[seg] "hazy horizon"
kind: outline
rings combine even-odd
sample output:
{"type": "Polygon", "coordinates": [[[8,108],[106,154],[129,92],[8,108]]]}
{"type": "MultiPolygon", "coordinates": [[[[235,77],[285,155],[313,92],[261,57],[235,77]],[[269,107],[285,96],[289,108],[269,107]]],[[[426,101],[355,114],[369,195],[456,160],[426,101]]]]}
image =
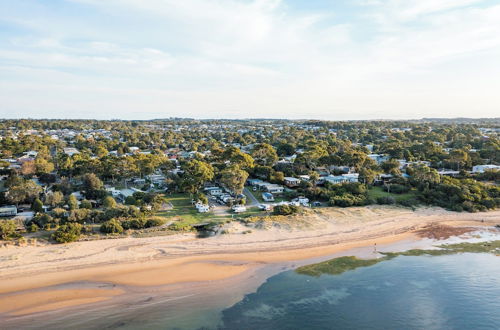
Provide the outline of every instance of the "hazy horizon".
{"type": "Polygon", "coordinates": [[[307,1],[291,0],[108,0],[77,0],[21,1],[7,0],[0,3],[0,118],[135,119],[178,117],[224,119],[264,118],[273,119],[364,120],[406,120],[422,118],[483,118],[498,117],[500,108],[500,2],[489,0],[342,0],[338,1],[316,0],[307,1]]]}

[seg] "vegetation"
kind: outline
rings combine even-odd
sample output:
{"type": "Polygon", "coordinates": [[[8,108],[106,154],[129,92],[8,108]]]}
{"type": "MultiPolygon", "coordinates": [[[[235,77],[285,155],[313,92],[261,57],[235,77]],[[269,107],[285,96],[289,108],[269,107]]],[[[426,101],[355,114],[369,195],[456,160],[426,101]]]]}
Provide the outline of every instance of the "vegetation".
{"type": "Polygon", "coordinates": [[[0,221],[0,239],[4,240],[9,239],[15,237],[16,231],[16,225],[15,221],[11,220],[6,220],[8,221],[0,221]]]}
{"type": "Polygon", "coordinates": [[[100,230],[102,233],[113,234],[119,234],[123,232],[125,230],[122,226],[120,221],[116,219],[112,219],[110,220],[105,222],[100,226],[100,230]]]}
{"type": "Polygon", "coordinates": [[[80,237],[82,230],[83,226],[81,224],[77,223],[68,223],[59,227],[52,236],[52,239],[59,243],[67,243],[77,241],[80,237]]]}
{"type": "Polygon", "coordinates": [[[442,245],[438,247],[441,249],[425,250],[415,249],[402,252],[387,252],[389,253],[380,252],[384,257],[375,259],[362,259],[352,256],[339,257],[331,260],[315,264],[308,265],[297,268],[296,272],[300,274],[318,277],[323,274],[337,275],[361,267],[366,267],[374,265],[380,262],[389,260],[399,256],[419,256],[423,255],[436,256],[447,255],[459,253],[491,253],[496,255],[500,253],[500,240],[490,242],[470,243],[466,242],[462,243],[442,245]]]}
{"type": "MultiPolygon", "coordinates": [[[[336,207],[347,207],[374,204],[396,204],[413,207],[419,204],[440,206],[450,210],[474,212],[494,209],[500,207],[499,172],[494,166],[500,164],[499,120],[485,120],[359,121],[341,122],[309,120],[292,121],[282,120],[218,120],[167,119],[144,121],[46,120],[0,120],[0,205],[13,205],[36,212],[34,218],[26,224],[26,229],[51,230],[73,223],[98,227],[115,232],[118,222],[124,229],[137,230],[165,225],[176,230],[189,230],[198,223],[228,221],[234,217],[228,207],[219,206],[212,212],[215,201],[203,188],[215,185],[230,193],[228,198],[217,202],[230,206],[236,203],[252,202],[254,198],[261,204],[264,186],[254,191],[243,190],[248,179],[260,179],[269,184],[286,185],[285,178],[294,177],[299,183],[291,185],[282,193],[274,194],[274,203],[288,202],[295,197],[304,196],[314,203],[336,207]],[[196,202],[212,206],[208,212],[200,214],[194,206],[196,202]],[[473,170],[476,165],[484,166],[482,170],[473,170]],[[114,228],[107,228],[112,222],[114,228]]],[[[295,207],[279,205],[274,208],[274,214],[289,215],[298,211],[295,207]]],[[[249,206],[248,211],[236,216],[240,218],[267,214],[249,206]]]]}
{"type": "Polygon", "coordinates": [[[292,205],[282,204],[284,205],[278,205],[274,207],[273,212],[274,215],[290,215],[298,213],[300,209],[298,206],[292,205]]]}

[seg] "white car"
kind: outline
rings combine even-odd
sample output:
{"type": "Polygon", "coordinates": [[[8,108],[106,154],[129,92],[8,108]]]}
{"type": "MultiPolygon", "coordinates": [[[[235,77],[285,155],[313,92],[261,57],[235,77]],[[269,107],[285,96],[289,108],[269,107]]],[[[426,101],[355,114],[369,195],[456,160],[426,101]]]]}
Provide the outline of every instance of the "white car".
{"type": "Polygon", "coordinates": [[[271,206],[266,204],[261,204],[258,206],[260,210],[267,211],[269,211],[271,208],[271,206]]]}

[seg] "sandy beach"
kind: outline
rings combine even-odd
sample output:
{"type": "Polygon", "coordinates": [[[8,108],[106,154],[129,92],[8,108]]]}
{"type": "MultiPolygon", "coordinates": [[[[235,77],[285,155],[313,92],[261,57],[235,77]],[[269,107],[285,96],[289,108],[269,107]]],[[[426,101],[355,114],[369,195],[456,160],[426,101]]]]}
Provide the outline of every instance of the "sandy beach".
{"type": "Polygon", "coordinates": [[[126,238],[79,242],[64,245],[14,246],[0,249],[0,318],[43,312],[110,301],[126,296],[127,292],[136,292],[142,288],[163,286],[166,291],[173,285],[233,280],[262,266],[282,262],[309,259],[359,247],[386,244],[412,238],[417,239],[415,232],[431,224],[439,224],[456,227],[473,226],[490,226],[500,223],[500,211],[484,213],[456,213],[437,208],[420,208],[415,211],[393,207],[374,206],[370,207],[342,209],[328,209],[307,216],[307,226],[299,228],[287,228],[276,226],[265,229],[252,229],[251,233],[242,234],[248,228],[240,224],[233,224],[231,233],[203,239],[196,238],[193,233],[143,238],[126,238]]]}

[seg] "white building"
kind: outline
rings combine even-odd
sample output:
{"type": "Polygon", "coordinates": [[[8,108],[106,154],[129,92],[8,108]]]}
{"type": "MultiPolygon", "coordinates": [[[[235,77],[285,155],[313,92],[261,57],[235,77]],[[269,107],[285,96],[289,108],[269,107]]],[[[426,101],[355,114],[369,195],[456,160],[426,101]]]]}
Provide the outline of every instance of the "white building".
{"type": "Polygon", "coordinates": [[[80,153],[77,149],[72,147],[67,147],[69,148],[64,148],[63,151],[66,155],[71,156],[76,155],[74,154],[78,154],[80,153]]]}
{"type": "Polygon", "coordinates": [[[299,185],[301,181],[300,179],[292,177],[284,177],[284,183],[289,187],[295,187],[299,186],[299,185]]]}
{"type": "Polygon", "coordinates": [[[9,205],[7,206],[1,206],[0,209],[0,216],[5,217],[16,216],[17,214],[17,207],[13,205],[9,205]]]}
{"type": "Polygon", "coordinates": [[[219,187],[209,187],[204,189],[209,195],[214,196],[218,196],[223,194],[223,189],[219,187]]]}
{"type": "Polygon", "coordinates": [[[496,165],[475,165],[477,166],[473,166],[472,172],[475,173],[484,173],[485,171],[492,170],[500,170],[500,166],[496,165]]]}

